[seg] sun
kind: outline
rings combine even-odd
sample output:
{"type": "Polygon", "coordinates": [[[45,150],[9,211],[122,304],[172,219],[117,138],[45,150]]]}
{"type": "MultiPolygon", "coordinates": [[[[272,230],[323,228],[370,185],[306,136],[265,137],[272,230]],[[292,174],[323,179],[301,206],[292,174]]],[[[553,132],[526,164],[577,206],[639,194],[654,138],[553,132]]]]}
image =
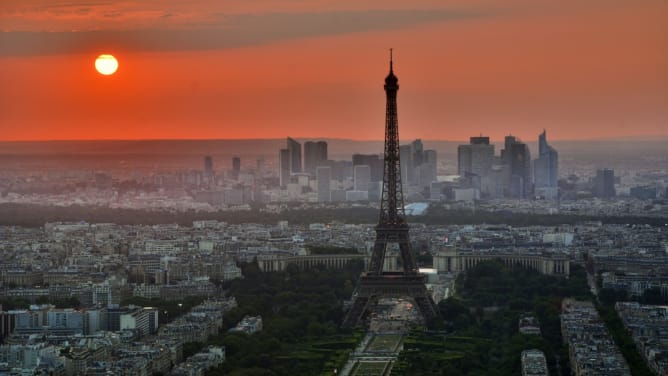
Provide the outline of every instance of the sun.
{"type": "Polygon", "coordinates": [[[117,59],[113,55],[109,54],[103,54],[98,56],[95,62],[95,67],[98,72],[103,75],[110,75],[114,74],[117,70],[119,65],[117,59]]]}

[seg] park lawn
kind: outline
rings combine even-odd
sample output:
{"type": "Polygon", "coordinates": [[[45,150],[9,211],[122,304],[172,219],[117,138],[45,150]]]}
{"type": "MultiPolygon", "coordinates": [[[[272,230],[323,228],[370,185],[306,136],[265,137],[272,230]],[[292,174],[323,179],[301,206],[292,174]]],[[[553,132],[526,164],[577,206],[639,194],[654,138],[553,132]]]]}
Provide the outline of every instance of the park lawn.
{"type": "Polygon", "coordinates": [[[399,345],[401,341],[403,336],[398,334],[393,334],[389,335],[376,335],[371,341],[365,350],[371,352],[381,352],[385,351],[388,352],[392,352],[396,350],[399,345]]]}
{"type": "Polygon", "coordinates": [[[371,361],[362,361],[357,363],[350,375],[357,376],[375,376],[382,375],[384,370],[389,366],[390,361],[377,361],[379,362],[371,361]]]}

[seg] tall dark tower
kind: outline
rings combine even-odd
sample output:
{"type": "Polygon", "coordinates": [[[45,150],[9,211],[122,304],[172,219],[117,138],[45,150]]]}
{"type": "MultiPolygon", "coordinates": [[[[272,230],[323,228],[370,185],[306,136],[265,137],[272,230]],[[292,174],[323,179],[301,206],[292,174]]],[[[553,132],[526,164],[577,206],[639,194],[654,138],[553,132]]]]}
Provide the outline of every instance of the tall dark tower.
{"type": "Polygon", "coordinates": [[[232,158],[232,177],[235,181],[239,179],[240,171],[240,166],[241,160],[240,162],[240,157],[236,156],[232,158]]]}
{"type": "Polygon", "coordinates": [[[399,243],[405,274],[417,274],[417,268],[413,255],[410,249],[408,236],[409,228],[405,220],[404,204],[401,177],[397,111],[397,102],[398,80],[393,71],[392,53],[390,50],[390,72],[386,78],[384,87],[386,94],[386,114],[383,182],[380,213],[379,223],[376,229],[377,235],[368,273],[382,275],[384,257],[388,242],[395,242],[399,243]]]}
{"type": "Polygon", "coordinates": [[[390,50],[390,72],[386,78],[384,87],[387,99],[386,110],[384,166],[383,184],[379,222],[376,228],[376,240],[367,271],[360,276],[357,288],[353,296],[353,303],[343,322],[342,327],[353,327],[358,324],[370,304],[375,304],[380,297],[412,297],[426,321],[438,316],[438,308],[426,289],[426,277],[419,273],[410,245],[409,236],[409,227],[405,219],[404,204],[401,180],[401,174],[397,111],[397,102],[398,80],[393,71],[392,50],[390,50]],[[383,268],[386,251],[389,243],[398,244],[402,260],[403,272],[384,272],[383,268]]]}

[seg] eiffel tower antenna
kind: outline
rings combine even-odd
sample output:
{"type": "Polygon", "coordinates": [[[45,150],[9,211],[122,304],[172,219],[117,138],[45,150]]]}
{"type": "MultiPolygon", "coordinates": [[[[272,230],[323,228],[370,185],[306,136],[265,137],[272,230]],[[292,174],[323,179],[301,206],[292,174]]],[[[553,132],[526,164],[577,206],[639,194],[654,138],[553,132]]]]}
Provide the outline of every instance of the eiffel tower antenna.
{"type": "Polygon", "coordinates": [[[394,71],[393,70],[393,49],[391,48],[389,49],[390,53],[390,72],[394,71]]]}

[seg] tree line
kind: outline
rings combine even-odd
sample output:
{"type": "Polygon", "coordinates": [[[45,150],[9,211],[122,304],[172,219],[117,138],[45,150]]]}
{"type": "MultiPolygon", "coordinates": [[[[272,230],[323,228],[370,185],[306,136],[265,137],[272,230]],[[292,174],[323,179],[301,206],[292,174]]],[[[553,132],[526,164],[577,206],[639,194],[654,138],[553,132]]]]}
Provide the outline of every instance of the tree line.
{"type": "MultiPolygon", "coordinates": [[[[114,223],[126,225],[145,225],[174,223],[185,226],[191,226],[193,221],[202,220],[217,220],[235,224],[248,223],[273,224],[285,219],[292,224],[300,224],[342,222],[354,224],[377,223],[379,210],[369,207],[335,208],[305,208],[293,207],[278,213],[265,213],[257,207],[247,211],[224,211],[208,212],[192,210],[180,211],[165,209],[154,210],[113,208],[85,205],[73,205],[61,207],[33,204],[0,203],[0,225],[11,226],[40,227],[49,222],[74,222],[85,221],[91,223],[114,223]]],[[[436,206],[429,209],[424,216],[409,216],[408,222],[432,225],[497,224],[505,224],[515,226],[575,224],[587,221],[600,221],[606,224],[648,224],[654,226],[665,226],[665,218],[636,216],[589,216],[565,214],[535,214],[489,211],[451,210],[436,206]]]]}

